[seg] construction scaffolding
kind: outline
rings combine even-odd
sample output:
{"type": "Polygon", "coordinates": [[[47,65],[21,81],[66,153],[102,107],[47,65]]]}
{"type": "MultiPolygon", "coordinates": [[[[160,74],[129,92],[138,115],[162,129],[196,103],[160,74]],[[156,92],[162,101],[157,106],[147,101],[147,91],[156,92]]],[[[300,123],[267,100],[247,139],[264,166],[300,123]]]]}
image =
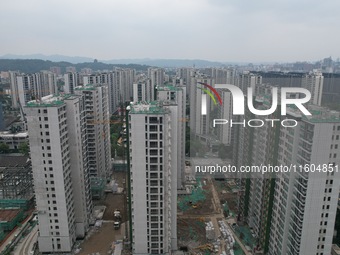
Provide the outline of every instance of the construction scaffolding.
{"type": "Polygon", "coordinates": [[[98,177],[91,177],[91,187],[92,199],[101,199],[104,193],[105,187],[105,179],[98,177]]]}
{"type": "Polygon", "coordinates": [[[6,235],[5,234],[3,229],[0,225],[0,242],[4,239],[6,235]]]}
{"type": "Polygon", "coordinates": [[[0,200],[5,200],[20,199],[29,200],[34,196],[33,189],[33,180],[31,163],[30,159],[26,156],[8,156],[0,156],[0,200]]]}
{"type": "Polygon", "coordinates": [[[113,165],[113,170],[117,172],[123,171],[126,172],[127,170],[127,161],[125,160],[114,160],[113,165]]]}
{"type": "Polygon", "coordinates": [[[25,211],[26,211],[33,207],[34,205],[34,200],[32,197],[30,200],[22,199],[1,199],[0,202],[0,209],[4,209],[19,208],[25,211]]]}
{"type": "Polygon", "coordinates": [[[22,221],[24,216],[23,211],[20,209],[4,209],[0,210],[0,228],[1,228],[5,231],[10,231],[22,221]]]}

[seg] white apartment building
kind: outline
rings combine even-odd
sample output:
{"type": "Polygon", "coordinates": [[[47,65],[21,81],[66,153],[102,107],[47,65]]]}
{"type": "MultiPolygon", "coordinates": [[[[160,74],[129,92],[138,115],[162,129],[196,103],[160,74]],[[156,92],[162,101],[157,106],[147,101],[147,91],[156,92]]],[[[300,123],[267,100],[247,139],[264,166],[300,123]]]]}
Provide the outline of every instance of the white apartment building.
{"type": "Polygon", "coordinates": [[[110,119],[108,101],[108,89],[106,85],[90,85],[80,86],[75,88],[75,94],[82,95],[84,96],[84,104],[86,116],[86,122],[88,138],[88,143],[89,162],[88,160],[90,177],[94,177],[109,178],[111,174],[111,155],[110,132],[110,119]]]}
{"type": "Polygon", "coordinates": [[[271,233],[269,247],[269,254],[306,254],[325,255],[331,253],[332,243],[339,193],[339,173],[335,167],[340,165],[340,113],[316,106],[309,106],[312,116],[304,116],[297,112],[290,109],[287,117],[296,119],[299,123],[297,127],[291,128],[282,128],[279,146],[279,164],[288,165],[306,166],[310,168],[309,172],[297,169],[296,173],[279,173],[276,182],[271,233]]]}
{"type": "Polygon", "coordinates": [[[38,99],[48,95],[57,93],[56,74],[49,71],[42,71],[38,73],[28,74],[21,74],[17,72],[10,72],[11,93],[12,97],[12,105],[15,109],[20,107],[19,102],[23,108],[29,100],[38,99]]]}
{"type": "Polygon", "coordinates": [[[110,93],[113,98],[111,102],[112,106],[111,105],[112,110],[117,110],[119,106],[120,108],[120,103],[124,103],[123,104],[127,101],[131,101],[133,97],[133,84],[135,83],[136,75],[136,71],[133,69],[126,69],[116,68],[114,71],[114,82],[113,84],[114,88],[110,90],[110,93]]]}
{"type": "Polygon", "coordinates": [[[82,84],[85,85],[91,84],[95,85],[100,84],[107,85],[108,87],[109,112],[112,114],[117,111],[119,107],[127,101],[131,101],[133,97],[133,85],[135,81],[136,77],[136,71],[133,69],[129,69],[115,68],[114,71],[98,73],[85,75],[82,76],[82,84]]]}
{"type": "Polygon", "coordinates": [[[207,75],[215,81],[215,84],[235,84],[236,75],[236,71],[235,69],[227,68],[218,68],[212,67],[214,68],[206,68],[202,70],[203,73],[207,75]]]}
{"type": "MultiPolygon", "coordinates": [[[[224,90],[217,90],[221,97],[223,104],[217,108],[218,110],[218,118],[223,119],[225,119],[229,121],[233,118],[232,111],[233,110],[232,105],[232,95],[230,91],[224,90]]],[[[218,139],[221,143],[225,145],[230,146],[232,142],[232,128],[228,125],[221,125],[217,126],[217,135],[218,139]]]]}
{"type": "Polygon", "coordinates": [[[191,82],[191,77],[195,76],[195,69],[193,68],[178,68],[176,72],[176,76],[183,80],[183,82],[187,89],[186,90],[187,96],[191,95],[190,94],[191,82]]]}
{"type": "Polygon", "coordinates": [[[177,162],[178,159],[176,155],[178,146],[177,127],[178,123],[177,118],[177,111],[172,110],[167,107],[163,107],[160,102],[152,102],[150,103],[138,103],[130,105],[129,120],[129,136],[131,187],[132,223],[132,250],[133,254],[168,254],[177,249],[177,162]]]}
{"type": "Polygon", "coordinates": [[[38,241],[40,253],[67,252],[71,251],[77,237],[83,238],[88,229],[90,216],[92,211],[92,203],[90,197],[90,190],[86,141],[84,103],[82,97],[69,95],[57,96],[50,95],[37,100],[28,102],[25,108],[27,119],[30,146],[37,211],[38,211],[39,231],[38,241]]]}
{"type": "Polygon", "coordinates": [[[155,92],[155,87],[152,87],[151,84],[151,80],[149,79],[145,79],[133,84],[133,102],[150,101],[154,101],[155,99],[154,90],[155,92]]]}
{"type": "Polygon", "coordinates": [[[243,92],[245,96],[247,93],[247,89],[248,87],[253,89],[253,93],[255,92],[255,88],[256,84],[262,84],[262,77],[259,75],[251,73],[248,71],[244,71],[238,75],[236,79],[236,84],[243,92]]]}
{"type": "Polygon", "coordinates": [[[311,98],[310,103],[312,104],[321,106],[322,95],[324,78],[321,72],[313,71],[315,72],[310,72],[309,74],[305,74],[302,78],[301,87],[305,88],[311,92],[311,98]]]}
{"type": "Polygon", "coordinates": [[[74,91],[75,87],[80,86],[81,79],[80,78],[80,74],[75,72],[69,72],[65,74],[64,75],[64,92],[68,94],[74,94],[74,91]]]}
{"type": "Polygon", "coordinates": [[[152,68],[148,68],[148,78],[150,78],[151,83],[151,87],[162,86],[165,81],[165,74],[164,69],[160,68],[156,68],[150,67],[152,68]]]}
{"type": "Polygon", "coordinates": [[[208,137],[211,133],[209,131],[210,119],[211,103],[210,97],[202,90],[207,88],[199,84],[199,82],[207,84],[214,87],[215,83],[213,79],[201,77],[199,76],[197,77],[192,77],[190,92],[190,127],[192,131],[195,135],[199,137],[204,138],[208,137]],[[202,104],[204,104],[202,101],[202,95],[204,95],[206,99],[206,115],[202,114],[202,104]]]}
{"type": "Polygon", "coordinates": [[[186,133],[185,135],[186,129],[186,87],[182,86],[174,86],[170,84],[165,84],[162,86],[157,86],[157,100],[163,103],[164,107],[169,109],[172,112],[176,112],[176,115],[172,116],[178,120],[177,131],[177,188],[181,190],[185,177],[185,143],[186,133]]]}

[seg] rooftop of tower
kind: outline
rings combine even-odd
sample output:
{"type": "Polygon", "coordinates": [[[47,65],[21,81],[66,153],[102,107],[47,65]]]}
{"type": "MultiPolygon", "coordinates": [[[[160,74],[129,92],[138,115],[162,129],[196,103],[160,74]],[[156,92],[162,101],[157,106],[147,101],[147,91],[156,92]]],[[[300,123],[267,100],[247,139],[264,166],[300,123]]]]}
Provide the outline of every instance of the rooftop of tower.
{"type": "Polygon", "coordinates": [[[27,102],[26,107],[53,107],[60,106],[64,104],[64,100],[69,99],[76,98],[77,96],[70,94],[59,94],[57,95],[50,95],[43,97],[40,99],[34,100],[27,102]]]}
{"type": "Polygon", "coordinates": [[[163,107],[162,103],[161,103],[157,101],[152,101],[150,102],[141,102],[131,103],[130,106],[130,113],[133,114],[164,114],[169,112],[169,110],[163,107]]]}
{"type": "Polygon", "coordinates": [[[340,112],[328,109],[328,108],[315,105],[308,105],[307,108],[308,110],[312,115],[307,116],[307,115],[302,114],[300,110],[295,107],[288,106],[287,109],[287,113],[291,115],[296,117],[300,117],[304,120],[313,123],[340,123],[340,112]]]}
{"type": "Polygon", "coordinates": [[[157,85],[156,88],[157,90],[162,91],[178,91],[183,90],[179,87],[177,87],[172,84],[168,83],[166,83],[162,85],[157,85]]]}
{"type": "Polygon", "coordinates": [[[95,90],[96,89],[95,85],[91,84],[86,84],[88,85],[80,86],[75,87],[75,90],[95,90]]]}

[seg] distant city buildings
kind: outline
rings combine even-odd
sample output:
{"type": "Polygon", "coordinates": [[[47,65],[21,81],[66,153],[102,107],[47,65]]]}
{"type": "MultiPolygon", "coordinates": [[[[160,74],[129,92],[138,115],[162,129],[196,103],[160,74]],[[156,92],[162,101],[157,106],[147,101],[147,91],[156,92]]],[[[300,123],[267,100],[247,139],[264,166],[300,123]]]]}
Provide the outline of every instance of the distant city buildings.
{"type": "Polygon", "coordinates": [[[61,68],[57,66],[54,66],[50,68],[50,71],[56,75],[58,76],[61,75],[61,68]]]}
{"type": "Polygon", "coordinates": [[[106,179],[110,177],[111,173],[111,154],[110,131],[110,119],[109,110],[108,89],[106,85],[99,85],[101,84],[94,85],[88,84],[90,85],[80,86],[75,88],[75,94],[82,95],[84,99],[84,106],[87,137],[88,154],[89,158],[88,157],[89,177],[100,177],[106,179]]]}
{"type": "Polygon", "coordinates": [[[63,89],[65,93],[70,94],[74,94],[75,87],[82,85],[81,80],[80,74],[75,72],[66,72],[68,73],[64,74],[64,89],[63,89]]]}
{"type": "Polygon", "coordinates": [[[262,76],[255,74],[249,72],[249,71],[245,71],[239,74],[238,75],[236,79],[236,85],[242,90],[244,95],[248,94],[247,93],[247,89],[251,87],[254,94],[255,90],[255,86],[258,84],[262,84],[263,83],[262,78],[262,76]]]}
{"type": "Polygon", "coordinates": [[[161,85],[165,82],[165,73],[164,69],[160,68],[148,68],[148,78],[150,78],[151,86],[151,87],[155,87],[161,85]]]}
{"type": "Polygon", "coordinates": [[[203,91],[204,86],[199,83],[204,83],[214,87],[215,83],[213,79],[207,78],[197,75],[196,77],[192,77],[191,83],[190,94],[190,125],[191,131],[197,136],[201,138],[206,139],[210,134],[209,129],[210,121],[211,101],[209,96],[203,91]],[[206,114],[202,114],[202,105],[205,105],[206,114]],[[202,95],[205,95],[204,100],[202,95]]]}
{"type": "Polygon", "coordinates": [[[144,79],[140,81],[137,81],[139,82],[133,84],[133,102],[150,101],[154,101],[155,97],[155,88],[157,87],[152,87],[150,79],[144,79]]]}
{"type": "Polygon", "coordinates": [[[76,70],[77,72],[76,67],[72,66],[69,66],[65,68],[66,72],[67,73],[72,72],[76,72],[76,70]]]}
{"type": "Polygon", "coordinates": [[[4,129],[6,128],[5,125],[4,115],[2,102],[0,102],[0,131],[6,130],[4,129]]]}
{"type": "Polygon", "coordinates": [[[132,100],[133,96],[133,84],[136,78],[135,77],[136,73],[134,69],[129,69],[115,68],[114,71],[106,72],[92,73],[82,73],[79,77],[74,73],[70,74],[66,74],[68,77],[65,78],[65,91],[72,93],[70,89],[74,87],[74,83],[78,86],[84,86],[90,84],[94,85],[99,84],[107,85],[108,87],[109,112],[112,114],[116,112],[121,107],[121,103],[124,103],[132,100]]]}
{"type": "Polygon", "coordinates": [[[42,72],[31,74],[21,74],[17,72],[10,72],[10,80],[12,100],[12,107],[17,108],[24,107],[28,101],[34,100],[38,100],[43,97],[51,94],[55,94],[58,92],[57,85],[56,74],[48,71],[40,71],[42,72]]]}
{"type": "Polygon", "coordinates": [[[311,98],[310,103],[312,104],[321,106],[323,88],[324,78],[321,72],[312,72],[314,73],[305,74],[302,79],[302,82],[301,87],[305,88],[311,92],[311,98]]]}

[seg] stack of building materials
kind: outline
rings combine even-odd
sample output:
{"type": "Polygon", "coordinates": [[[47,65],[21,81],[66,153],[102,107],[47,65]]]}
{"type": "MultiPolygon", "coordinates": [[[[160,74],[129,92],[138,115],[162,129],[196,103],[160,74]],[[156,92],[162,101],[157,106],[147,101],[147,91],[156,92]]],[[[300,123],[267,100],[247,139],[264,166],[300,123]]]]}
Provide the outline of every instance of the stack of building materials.
{"type": "Polygon", "coordinates": [[[205,226],[206,232],[206,238],[209,240],[214,240],[215,238],[215,230],[212,222],[210,221],[206,223],[206,228],[205,226]]]}

